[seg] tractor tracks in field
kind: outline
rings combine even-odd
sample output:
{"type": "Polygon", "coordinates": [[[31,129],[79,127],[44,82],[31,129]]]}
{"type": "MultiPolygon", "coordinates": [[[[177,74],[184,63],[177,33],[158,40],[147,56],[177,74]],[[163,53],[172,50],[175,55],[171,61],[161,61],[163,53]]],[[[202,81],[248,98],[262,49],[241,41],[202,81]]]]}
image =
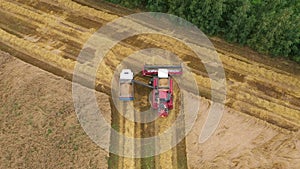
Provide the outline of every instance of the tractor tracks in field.
{"type": "MultiPolygon", "coordinates": [[[[125,157],[112,154],[110,156],[110,168],[117,168],[121,169],[126,168],[156,168],[158,169],[165,168],[182,169],[187,168],[187,162],[185,148],[185,143],[184,139],[175,147],[161,154],[158,153],[162,147],[155,145],[171,145],[172,143],[177,141],[179,134],[184,134],[184,116],[180,116],[181,120],[180,124],[176,124],[176,133],[174,133],[164,140],[156,139],[157,143],[153,142],[138,142],[139,140],[133,143],[127,142],[122,138],[117,141],[119,145],[119,153],[123,154],[123,155],[133,151],[141,156],[141,158],[125,157]],[[148,157],[144,157],[144,155],[148,155],[150,154],[160,154],[156,156],[148,157]],[[137,148],[141,148],[141,152],[136,152],[137,148]]],[[[169,114],[168,118],[160,118],[154,121],[146,123],[140,123],[134,122],[128,119],[142,118],[140,113],[146,113],[138,107],[134,110],[132,109],[134,105],[138,105],[145,104],[148,100],[148,98],[135,101],[123,102],[118,102],[112,110],[112,122],[116,130],[125,136],[133,138],[145,138],[157,136],[161,134],[169,128],[174,122],[179,113],[179,110],[182,111],[180,98],[182,97],[178,89],[176,91],[174,100],[175,104],[175,108],[169,114]],[[124,118],[126,117],[130,116],[130,118],[124,118]]],[[[151,113],[157,113],[154,109],[151,113]]],[[[145,109],[149,108],[146,106],[145,109]]]]}
{"type": "MultiPolygon", "coordinates": [[[[119,104],[120,109],[119,116],[120,116],[119,121],[119,132],[125,136],[129,137],[134,138],[138,136],[137,134],[136,127],[138,127],[135,123],[135,122],[129,120],[123,117],[128,113],[132,114],[133,113],[131,107],[133,106],[132,102],[121,102],[120,106],[119,104]],[[124,114],[124,116],[120,115],[123,114],[124,114]]],[[[121,157],[120,155],[119,159],[118,166],[119,169],[128,168],[134,168],[138,166],[139,161],[137,160],[133,157],[121,157]]],[[[131,143],[127,142],[123,139],[120,139],[119,142],[119,148],[120,146],[123,150],[124,151],[119,153],[124,154],[125,154],[128,152],[135,152],[135,144],[137,143],[131,143]]]]}

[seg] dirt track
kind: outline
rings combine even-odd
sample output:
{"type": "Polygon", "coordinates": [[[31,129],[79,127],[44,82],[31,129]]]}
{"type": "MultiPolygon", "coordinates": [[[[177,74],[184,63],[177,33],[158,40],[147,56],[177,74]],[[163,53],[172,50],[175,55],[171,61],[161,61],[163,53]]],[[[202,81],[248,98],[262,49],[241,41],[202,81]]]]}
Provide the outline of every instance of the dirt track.
{"type": "MultiPolygon", "coordinates": [[[[75,63],[82,46],[92,33],[104,24],[126,13],[123,9],[120,13],[119,8],[103,4],[97,9],[66,0],[48,1],[7,1],[0,0],[1,4],[0,35],[1,50],[6,51],[23,60],[34,65],[70,80],[75,63]]],[[[238,48],[233,47],[217,39],[212,39],[223,62],[227,79],[227,85],[228,97],[226,105],[238,112],[242,112],[258,118],[280,127],[289,131],[295,132],[299,130],[300,122],[300,85],[299,66],[289,63],[293,68],[280,67],[276,68],[276,62],[271,62],[266,64],[262,64],[265,60],[249,50],[245,52],[240,52],[238,48]]],[[[114,69],[121,59],[140,49],[151,47],[159,47],[170,50],[178,55],[192,70],[197,80],[201,94],[206,98],[210,98],[210,81],[205,70],[200,66],[201,62],[195,59],[195,56],[186,47],[176,43],[173,39],[163,38],[152,35],[145,35],[131,38],[116,46],[108,55],[102,64],[106,69],[98,74],[97,90],[110,95],[110,88],[109,86],[114,69]]],[[[134,133],[125,129],[134,127],[133,125],[119,118],[120,131],[134,133]]],[[[175,157],[176,149],[159,156],[170,163],[171,155],[175,157]]],[[[125,164],[123,166],[130,165],[134,165],[131,159],[125,159],[125,164]]],[[[159,166],[150,159],[147,159],[152,165],[159,166]]],[[[87,61],[79,61],[83,64],[87,61]]],[[[186,150],[180,150],[182,153],[186,150]]]]}

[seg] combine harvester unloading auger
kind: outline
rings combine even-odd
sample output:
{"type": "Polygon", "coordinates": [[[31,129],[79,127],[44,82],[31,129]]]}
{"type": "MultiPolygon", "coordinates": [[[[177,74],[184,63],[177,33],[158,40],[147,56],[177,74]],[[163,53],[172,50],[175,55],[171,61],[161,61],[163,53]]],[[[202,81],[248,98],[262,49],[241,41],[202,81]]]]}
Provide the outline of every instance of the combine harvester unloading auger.
{"type": "Polygon", "coordinates": [[[133,72],[129,69],[123,69],[120,74],[119,87],[120,88],[119,99],[125,101],[130,101],[134,100],[134,84],[142,85],[153,89],[152,93],[152,97],[151,104],[153,109],[157,110],[160,117],[168,117],[169,110],[173,109],[173,82],[172,75],[180,75],[183,73],[181,64],[176,66],[170,65],[145,65],[142,71],[142,75],[145,76],[150,77],[149,84],[144,83],[136,80],[134,80],[134,76],[133,72]]]}

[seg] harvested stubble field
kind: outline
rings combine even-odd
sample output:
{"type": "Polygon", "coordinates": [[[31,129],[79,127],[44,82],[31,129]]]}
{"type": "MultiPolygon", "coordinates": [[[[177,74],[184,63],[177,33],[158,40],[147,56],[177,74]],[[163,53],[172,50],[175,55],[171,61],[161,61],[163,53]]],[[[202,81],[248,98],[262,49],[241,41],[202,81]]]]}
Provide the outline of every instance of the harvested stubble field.
{"type": "MultiPolygon", "coordinates": [[[[70,99],[71,91],[69,82],[32,67],[5,54],[1,54],[1,65],[0,69],[2,98],[1,99],[1,134],[0,145],[6,149],[1,149],[1,168],[17,168],[21,167],[34,168],[41,162],[45,168],[68,168],[72,166],[79,169],[84,156],[90,161],[83,164],[82,168],[93,167],[97,168],[102,167],[106,168],[105,163],[111,168],[155,168],[234,168],[298,168],[300,163],[300,145],[299,138],[300,116],[300,66],[293,63],[276,59],[270,59],[255,53],[248,49],[228,44],[216,38],[211,39],[216,48],[223,63],[226,75],[227,85],[227,91],[226,110],[220,126],[210,140],[203,144],[197,144],[199,132],[210,104],[210,86],[211,82],[202,64],[187,47],[171,38],[154,35],[142,35],[129,38],[116,45],[108,54],[101,64],[103,71],[97,72],[96,89],[107,101],[110,94],[110,86],[114,71],[123,58],[141,49],[156,47],[169,50],[178,55],[191,70],[196,79],[202,97],[196,97],[189,93],[196,101],[200,101],[202,105],[196,125],[192,132],[175,148],[159,156],[142,159],[122,158],[112,154],[107,162],[103,151],[90,142],[75,119],[75,114],[70,99]],[[65,134],[81,133],[80,137],[74,140],[64,141],[65,134]],[[65,126],[72,117],[74,127],[67,130],[65,126]],[[36,100],[41,95],[50,92],[44,101],[36,100]],[[60,99],[66,100],[70,104],[61,103],[52,107],[60,99]],[[47,117],[51,115],[49,123],[40,120],[47,117]],[[55,85],[66,86],[56,91],[55,85]],[[44,142],[41,149],[35,148],[44,142]],[[15,68],[18,73],[10,74],[15,68]],[[34,78],[41,82],[46,81],[49,83],[35,82],[34,78]],[[25,91],[30,92],[26,95],[20,95],[25,91]],[[28,71],[17,71],[17,69],[24,70],[29,67],[28,71]],[[37,103],[38,108],[30,108],[37,103]],[[61,145],[51,149],[56,143],[61,145]],[[66,154],[64,158],[56,154],[66,154]],[[62,114],[53,114],[56,110],[62,114]],[[51,95],[52,91],[59,95],[51,95]],[[29,132],[23,136],[22,132],[29,132]],[[19,84],[21,89],[17,90],[19,84]],[[50,157],[46,156],[50,152],[50,157]]],[[[132,12],[103,2],[59,0],[50,1],[44,0],[35,1],[29,0],[0,0],[0,49],[24,61],[68,80],[72,80],[72,73],[76,63],[76,59],[83,45],[96,30],[108,22],[121,16],[132,12]]],[[[164,131],[172,122],[176,114],[176,108],[168,120],[160,120],[144,125],[135,124],[119,116],[118,112],[112,106],[111,113],[112,123],[121,132],[127,135],[137,137],[148,137],[164,131]]],[[[79,64],[87,65],[84,71],[89,74],[88,59],[79,61],[79,64]]],[[[109,108],[106,112],[110,112],[110,108],[108,101],[101,108],[109,108]]],[[[134,28],[138,28],[141,23],[132,23],[134,28]]],[[[142,98],[136,105],[145,105],[142,98]]],[[[120,147],[127,144],[120,140],[120,147]]],[[[209,53],[209,48],[202,51],[209,53]]]]}

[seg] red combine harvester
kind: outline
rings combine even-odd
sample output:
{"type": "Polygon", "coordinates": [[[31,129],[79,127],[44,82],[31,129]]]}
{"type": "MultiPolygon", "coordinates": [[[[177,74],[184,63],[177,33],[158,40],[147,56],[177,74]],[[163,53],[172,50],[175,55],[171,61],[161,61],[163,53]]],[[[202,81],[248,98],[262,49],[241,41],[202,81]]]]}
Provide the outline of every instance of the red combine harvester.
{"type": "Polygon", "coordinates": [[[133,72],[129,69],[123,69],[120,75],[120,79],[119,83],[120,91],[119,99],[125,101],[130,101],[134,99],[134,84],[142,85],[153,89],[152,93],[152,97],[151,104],[153,109],[157,110],[160,117],[168,117],[169,110],[173,108],[173,78],[169,75],[181,75],[183,71],[181,65],[177,66],[157,65],[144,65],[142,72],[143,76],[150,77],[149,85],[138,81],[134,80],[133,72]]]}

